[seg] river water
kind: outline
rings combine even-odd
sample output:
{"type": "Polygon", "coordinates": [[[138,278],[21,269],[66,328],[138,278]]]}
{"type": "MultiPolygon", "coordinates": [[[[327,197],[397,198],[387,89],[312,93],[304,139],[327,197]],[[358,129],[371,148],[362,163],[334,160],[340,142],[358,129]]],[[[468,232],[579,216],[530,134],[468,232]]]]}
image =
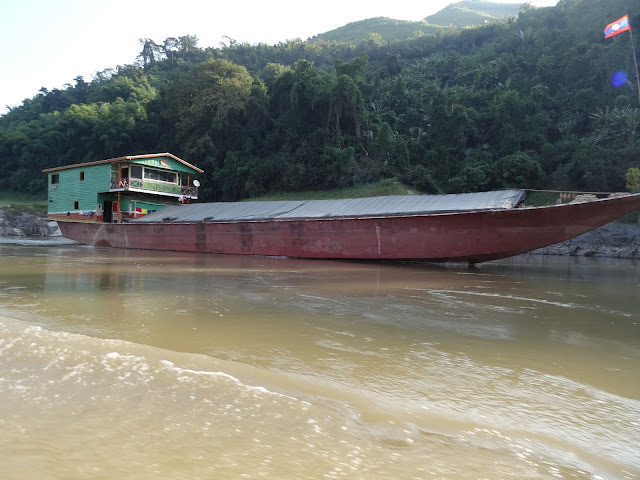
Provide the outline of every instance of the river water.
{"type": "Polygon", "coordinates": [[[630,261],[528,255],[476,267],[355,263],[116,250],[69,245],[53,246],[0,245],[0,468],[2,479],[237,479],[242,478],[325,479],[633,479],[640,478],[640,264],[630,261]]]}

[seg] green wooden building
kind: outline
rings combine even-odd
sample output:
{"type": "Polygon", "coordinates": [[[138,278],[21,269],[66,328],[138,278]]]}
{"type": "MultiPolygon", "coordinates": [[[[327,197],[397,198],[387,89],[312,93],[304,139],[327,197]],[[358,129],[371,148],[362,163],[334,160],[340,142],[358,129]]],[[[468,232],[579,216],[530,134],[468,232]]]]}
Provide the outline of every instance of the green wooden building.
{"type": "Polygon", "coordinates": [[[120,157],[47,169],[42,172],[48,173],[48,217],[55,220],[77,220],[107,222],[120,222],[139,217],[157,210],[168,204],[187,203],[197,199],[199,182],[192,177],[204,171],[169,153],[160,153],[120,157]]]}

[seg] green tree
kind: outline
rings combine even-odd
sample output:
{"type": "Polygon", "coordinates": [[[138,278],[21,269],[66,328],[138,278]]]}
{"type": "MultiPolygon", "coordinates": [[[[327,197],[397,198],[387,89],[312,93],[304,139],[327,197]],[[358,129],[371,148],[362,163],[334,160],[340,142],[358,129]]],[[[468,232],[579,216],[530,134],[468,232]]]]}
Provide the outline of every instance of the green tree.
{"type": "Polygon", "coordinates": [[[640,168],[631,168],[627,171],[626,178],[626,187],[630,192],[635,193],[640,193],[640,168]]]}

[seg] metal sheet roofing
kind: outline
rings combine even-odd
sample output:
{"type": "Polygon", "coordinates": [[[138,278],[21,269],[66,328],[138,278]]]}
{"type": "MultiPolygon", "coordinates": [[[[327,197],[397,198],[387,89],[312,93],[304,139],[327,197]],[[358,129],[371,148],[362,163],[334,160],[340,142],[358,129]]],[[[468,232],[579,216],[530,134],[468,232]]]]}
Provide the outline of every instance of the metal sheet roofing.
{"type": "Polygon", "coordinates": [[[42,172],[47,173],[55,171],[81,167],[90,166],[107,163],[118,163],[134,160],[163,157],[168,157],[173,159],[193,170],[199,173],[203,173],[203,170],[193,165],[170,153],[164,153],[137,155],[133,155],[107,159],[103,160],[87,162],[69,165],[50,168],[42,170],[42,172]]]}
{"type": "Polygon", "coordinates": [[[388,196],[334,200],[269,201],[247,202],[220,202],[169,206],[134,221],[139,222],[196,222],[209,221],[213,222],[244,221],[274,219],[300,219],[313,218],[390,216],[469,211],[492,209],[510,209],[523,200],[524,192],[520,190],[502,191],[441,195],[388,196]]]}

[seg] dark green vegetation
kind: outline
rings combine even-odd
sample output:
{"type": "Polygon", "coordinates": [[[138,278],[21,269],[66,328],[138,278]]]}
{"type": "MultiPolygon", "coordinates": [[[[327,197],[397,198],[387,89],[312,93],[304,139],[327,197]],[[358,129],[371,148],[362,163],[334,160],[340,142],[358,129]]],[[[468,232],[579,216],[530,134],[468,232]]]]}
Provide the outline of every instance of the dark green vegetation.
{"type": "Polygon", "coordinates": [[[393,179],[386,179],[373,183],[362,184],[344,188],[319,191],[315,190],[292,192],[275,192],[248,199],[250,201],[315,200],[327,200],[370,197],[398,195],[407,195],[416,194],[415,190],[408,187],[393,179]]]}
{"type": "Polygon", "coordinates": [[[400,20],[384,17],[378,17],[350,23],[333,30],[315,36],[310,39],[311,42],[327,42],[350,43],[356,44],[366,42],[372,45],[382,45],[419,37],[423,35],[434,35],[441,31],[448,30],[448,26],[433,25],[425,21],[410,21],[400,20]]]}
{"type": "Polygon", "coordinates": [[[200,195],[203,200],[241,199],[269,193],[336,189],[394,178],[421,192],[460,192],[512,187],[549,188],[594,191],[624,191],[626,170],[640,165],[640,115],[628,32],[603,40],[603,26],[627,13],[640,20],[640,3],[620,0],[561,0],[556,8],[522,7],[516,20],[387,43],[374,36],[359,44],[318,41],[290,41],[272,46],[240,44],[230,39],[221,48],[199,48],[195,37],[168,38],[161,44],[143,39],[139,63],[101,72],[91,83],[78,77],[73,85],[40,93],[0,118],[0,191],[38,193],[46,191],[44,168],[127,155],[168,151],[205,170],[200,195]],[[609,85],[614,71],[624,71],[632,81],[616,89],[609,85]]]}

